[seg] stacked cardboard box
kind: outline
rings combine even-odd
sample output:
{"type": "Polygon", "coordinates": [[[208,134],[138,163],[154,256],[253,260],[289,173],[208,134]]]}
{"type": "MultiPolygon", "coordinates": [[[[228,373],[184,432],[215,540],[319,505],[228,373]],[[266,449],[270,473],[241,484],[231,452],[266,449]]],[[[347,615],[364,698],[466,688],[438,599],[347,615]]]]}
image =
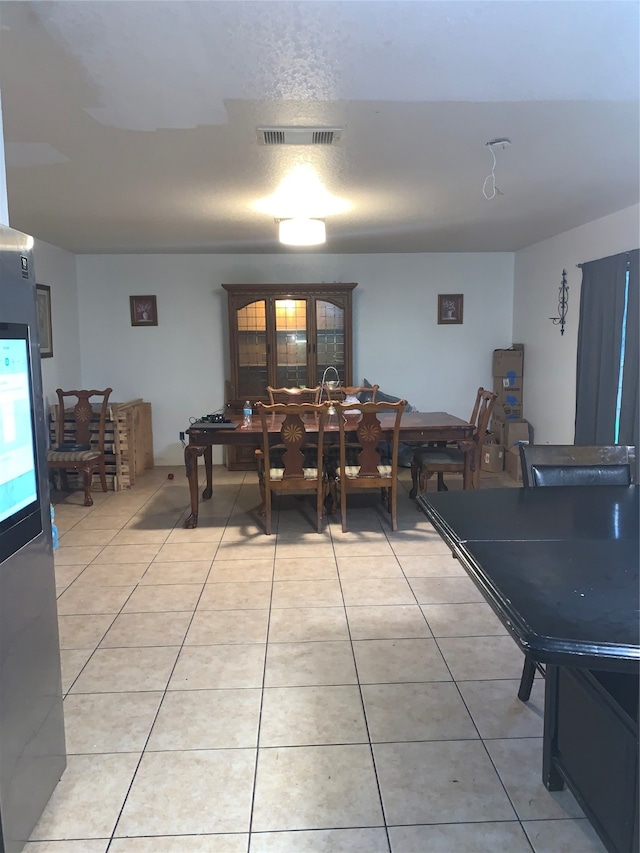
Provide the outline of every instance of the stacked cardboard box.
{"type": "Polygon", "coordinates": [[[505,469],[512,479],[518,482],[522,482],[522,476],[520,455],[519,446],[508,448],[505,453],[505,469]]]}
{"type": "Polygon", "coordinates": [[[490,434],[486,438],[481,450],[480,466],[481,470],[494,473],[501,472],[504,468],[504,447],[497,443],[497,438],[494,434],[490,434]]]}
{"type": "Polygon", "coordinates": [[[494,350],[492,363],[493,389],[498,395],[492,417],[491,428],[494,439],[485,446],[481,458],[481,469],[493,471],[502,470],[501,459],[509,475],[516,480],[521,480],[518,444],[522,442],[532,442],[531,425],[523,418],[523,386],[524,344],[513,344],[511,348],[494,350]],[[503,449],[501,457],[495,448],[496,444],[503,449]],[[485,461],[485,449],[488,454],[485,461]]]}
{"type": "Polygon", "coordinates": [[[499,394],[494,409],[493,422],[523,420],[523,375],[524,353],[523,345],[513,345],[518,348],[494,350],[492,364],[493,390],[499,394]]]}

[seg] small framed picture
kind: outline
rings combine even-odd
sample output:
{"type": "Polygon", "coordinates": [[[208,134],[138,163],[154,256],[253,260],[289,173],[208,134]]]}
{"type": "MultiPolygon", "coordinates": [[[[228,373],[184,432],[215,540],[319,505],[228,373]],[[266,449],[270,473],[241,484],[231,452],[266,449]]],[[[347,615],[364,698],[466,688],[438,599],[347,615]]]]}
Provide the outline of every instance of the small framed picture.
{"type": "Polygon", "coordinates": [[[463,294],[438,294],[438,324],[463,324],[463,294]]]}
{"type": "Polygon", "coordinates": [[[36,305],[37,321],[40,345],[40,352],[41,358],[53,357],[52,336],[51,299],[51,291],[49,286],[36,284],[36,305]]]}
{"type": "Polygon", "coordinates": [[[131,326],[158,326],[157,306],[156,295],[135,295],[130,297],[131,326]]]}

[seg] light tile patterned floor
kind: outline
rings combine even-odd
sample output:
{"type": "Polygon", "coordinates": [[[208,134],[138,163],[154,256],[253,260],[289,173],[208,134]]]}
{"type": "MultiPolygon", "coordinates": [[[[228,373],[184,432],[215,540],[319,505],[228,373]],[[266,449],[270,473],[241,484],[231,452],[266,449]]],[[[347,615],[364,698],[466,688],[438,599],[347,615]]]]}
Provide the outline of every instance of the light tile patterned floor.
{"type": "MultiPolygon", "coordinates": [[[[342,534],[338,515],[329,519],[321,536],[313,531],[313,507],[291,496],[278,505],[272,537],[264,535],[255,474],[214,468],[214,499],[201,505],[198,529],[183,530],[189,494],[181,470],[169,481],[167,467],[148,472],[127,493],[95,493],[94,508],[83,508],[79,492],[55,502],[60,541],[56,564],[69,765],[27,846],[27,853],[409,853],[601,853],[603,848],[569,792],[548,793],[540,782],[543,685],[537,678],[530,703],[523,705],[516,696],[523,656],[408,494],[409,474],[403,470],[397,534],[375,495],[350,498],[349,533],[342,534]]],[[[481,487],[516,486],[504,475],[485,475],[481,487]]]]}

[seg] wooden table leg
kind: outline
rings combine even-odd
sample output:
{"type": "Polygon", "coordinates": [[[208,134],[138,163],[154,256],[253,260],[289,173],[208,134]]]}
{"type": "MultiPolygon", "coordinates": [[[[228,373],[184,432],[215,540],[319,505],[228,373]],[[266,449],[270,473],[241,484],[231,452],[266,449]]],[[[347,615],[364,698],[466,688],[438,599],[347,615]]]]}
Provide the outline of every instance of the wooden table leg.
{"type": "Polygon", "coordinates": [[[472,441],[461,441],[458,446],[463,451],[464,455],[463,489],[471,489],[475,487],[474,483],[475,479],[475,443],[472,441]]]}
{"type": "Polygon", "coordinates": [[[204,450],[204,458],[206,478],[206,487],[202,495],[203,499],[206,500],[211,499],[212,495],[212,446],[208,445],[204,450]]]}
{"type": "MultiPolygon", "coordinates": [[[[202,446],[188,444],[184,450],[186,474],[189,484],[191,513],[186,520],[184,526],[186,528],[193,528],[197,527],[198,519],[198,470],[197,461],[198,457],[206,453],[207,448],[202,446]]],[[[211,446],[208,446],[209,454],[211,454],[211,446]]]]}
{"type": "Polygon", "coordinates": [[[563,789],[564,783],[561,775],[555,766],[553,760],[557,752],[558,689],[559,667],[547,664],[545,672],[545,696],[544,719],[543,750],[543,765],[542,780],[548,791],[558,791],[563,789]]]}

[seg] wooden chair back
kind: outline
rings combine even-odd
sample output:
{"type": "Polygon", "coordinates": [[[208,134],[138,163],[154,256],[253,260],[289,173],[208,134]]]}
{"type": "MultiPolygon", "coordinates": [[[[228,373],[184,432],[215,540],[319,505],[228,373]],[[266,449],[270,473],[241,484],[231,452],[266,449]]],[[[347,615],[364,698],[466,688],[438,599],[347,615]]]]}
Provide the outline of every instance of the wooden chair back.
{"type": "Polygon", "coordinates": [[[479,386],[471,417],[469,422],[475,425],[474,438],[475,443],[480,446],[487,431],[489,422],[498,396],[497,392],[486,390],[479,386]]]}
{"type": "Polygon", "coordinates": [[[527,488],[548,485],[628,485],[637,482],[637,447],[620,445],[606,446],[546,445],[520,445],[523,486],[527,488]]]}
{"type": "Polygon", "coordinates": [[[336,403],[340,437],[340,463],[337,475],[337,482],[340,492],[341,521],[343,533],[347,531],[347,492],[365,489],[382,489],[391,518],[392,530],[397,530],[397,506],[398,454],[401,417],[407,404],[406,399],[395,403],[336,403]],[[384,442],[379,414],[395,412],[393,435],[390,444],[390,459],[382,459],[382,448],[387,446],[384,442]],[[347,458],[347,448],[352,452],[355,446],[357,450],[355,458],[347,458]]]}
{"type": "Polygon", "coordinates": [[[278,388],[267,386],[267,391],[270,405],[281,403],[289,404],[294,403],[298,404],[305,403],[320,404],[321,386],[314,387],[304,388],[292,387],[288,388],[284,387],[278,388]]]}
{"type": "Polygon", "coordinates": [[[344,402],[347,397],[352,399],[355,397],[360,398],[360,395],[363,395],[362,399],[375,403],[379,385],[376,384],[371,386],[339,386],[333,389],[327,386],[326,391],[327,399],[337,402],[344,402]]]}
{"type": "Polygon", "coordinates": [[[316,491],[317,532],[321,533],[324,502],[327,492],[327,479],[323,464],[323,451],[324,431],[328,415],[329,403],[318,404],[308,403],[277,403],[269,405],[258,402],[256,408],[259,414],[262,428],[262,446],[256,453],[260,487],[263,503],[266,533],[271,534],[272,525],[271,512],[273,491],[316,491]],[[310,445],[313,449],[314,467],[309,466],[304,450],[310,445]],[[276,462],[269,453],[275,440],[281,451],[276,462]],[[275,424],[280,427],[274,432],[275,424]]]}
{"type": "Polygon", "coordinates": [[[105,441],[105,428],[109,397],[113,389],[108,388],[103,391],[93,389],[89,390],[73,390],[65,391],[59,387],[56,391],[58,399],[56,427],[56,446],[69,442],[80,445],[91,445],[92,436],[94,436],[98,451],[103,454],[105,441]],[[94,413],[92,398],[99,398],[97,403],[99,416],[97,436],[92,428],[94,413]],[[74,401],[72,407],[65,409],[66,402],[69,397],[74,401]]]}

